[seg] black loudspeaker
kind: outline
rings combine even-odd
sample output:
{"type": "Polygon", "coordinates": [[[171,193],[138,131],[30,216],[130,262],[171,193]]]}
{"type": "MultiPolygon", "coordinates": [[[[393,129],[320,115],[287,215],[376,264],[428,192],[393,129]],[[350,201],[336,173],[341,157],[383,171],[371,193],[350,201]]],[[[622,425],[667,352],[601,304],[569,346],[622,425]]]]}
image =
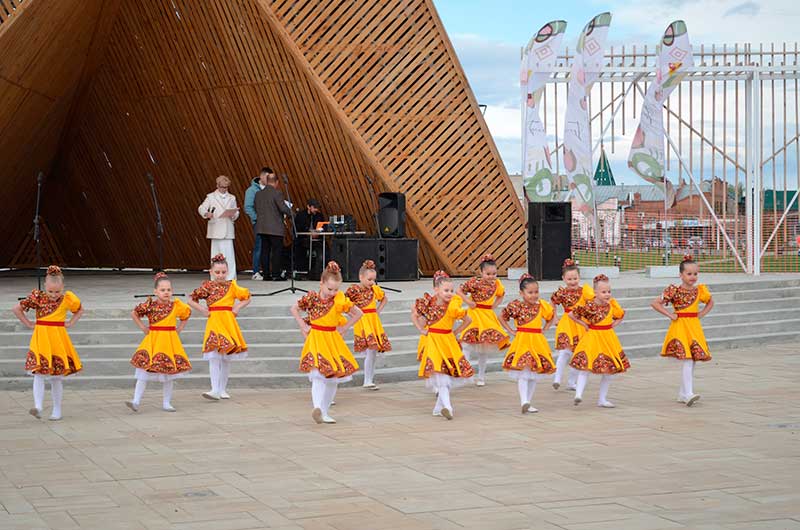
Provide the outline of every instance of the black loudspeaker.
{"type": "Polygon", "coordinates": [[[340,264],[344,281],[349,282],[357,282],[359,269],[364,261],[373,260],[376,264],[377,281],[395,281],[414,280],[418,279],[418,241],[414,239],[382,239],[372,238],[350,239],[341,238],[332,240],[331,259],[340,264]]]}
{"type": "Polygon", "coordinates": [[[404,194],[400,193],[391,193],[387,192],[379,194],[379,205],[378,218],[381,237],[388,238],[405,238],[405,223],[406,219],[405,200],[404,194]]]}
{"type": "Polygon", "coordinates": [[[535,278],[541,280],[559,280],[561,276],[561,268],[564,259],[571,257],[571,228],[572,224],[571,203],[567,202],[528,202],[528,271],[535,278]]]}

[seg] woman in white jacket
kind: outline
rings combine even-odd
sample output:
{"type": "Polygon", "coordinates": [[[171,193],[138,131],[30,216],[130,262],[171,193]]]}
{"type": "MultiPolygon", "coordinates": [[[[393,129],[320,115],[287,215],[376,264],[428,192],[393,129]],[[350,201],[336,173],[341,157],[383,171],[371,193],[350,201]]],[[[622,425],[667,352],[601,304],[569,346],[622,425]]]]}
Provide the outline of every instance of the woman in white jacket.
{"type": "Polygon", "coordinates": [[[236,269],[234,245],[234,221],[240,216],[235,196],[228,192],[231,181],[227,176],[222,175],[216,178],[217,190],[208,194],[203,202],[198,208],[198,213],[204,218],[208,220],[207,239],[211,240],[211,257],[219,253],[224,255],[228,264],[228,271],[227,280],[236,279],[236,269]]]}

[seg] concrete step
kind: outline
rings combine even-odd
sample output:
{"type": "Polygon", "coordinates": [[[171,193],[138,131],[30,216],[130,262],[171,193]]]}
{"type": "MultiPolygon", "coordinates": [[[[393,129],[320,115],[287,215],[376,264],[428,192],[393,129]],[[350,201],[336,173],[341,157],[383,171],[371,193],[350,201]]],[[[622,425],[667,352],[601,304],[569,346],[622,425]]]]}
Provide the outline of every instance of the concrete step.
{"type": "MultiPolygon", "coordinates": [[[[784,280],[710,284],[709,286],[717,302],[732,300],[760,300],[764,299],[800,297],[800,280],[784,280]]],[[[613,290],[614,295],[624,307],[635,307],[647,305],[652,299],[660,294],[668,282],[656,287],[621,288],[613,290]]],[[[242,318],[289,317],[289,305],[269,305],[263,298],[257,300],[243,311],[242,318]]],[[[131,300],[130,306],[123,301],[119,304],[123,307],[105,308],[92,308],[90,304],[85,307],[84,319],[115,319],[130,320],[130,313],[137,301],[131,300]]],[[[390,292],[390,302],[387,308],[387,313],[408,314],[415,298],[411,297],[392,297],[390,292]]],[[[506,301],[517,297],[515,282],[503,281],[507,289],[506,301]]],[[[17,321],[9,309],[0,311],[0,323],[7,321],[17,321]]],[[[542,296],[548,300],[554,289],[542,289],[542,296]]],[[[192,320],[201,321],[204,319],[196,317],[192,320]]]]}
{"type": "MultiPolygon", "coordinates": [[[[715,308],[704,320],[704,326],[719,323],[757,323],[766,320],[800,318],[800,301],[786,297],[763,301],[744,312],[742,302],[715,302],[715,308]]],[[[81,320],[69,335],[76,346],[124,344],[133,347],[141,341],[143,335],[131,322],[117,319],[93,320],[81,320]]],[[[245,319],[243,332],[248,343],[281,345],[296,343],[301,339],[293,319],[245,319]],[[274,326],[279,322],[287,326],[274,326]]],[[[650,306],[626,309],[626,317],[619,329],[626,330],[635,327],[640,330],[665,329],[668,323],[666,318],[654,312],[650,306]]],[[[5,349],[14,350],[27,346],[30,339],[30,331],[17,322],[12,331],[0,331],[0,359],[5,349]]],[[[416,329],[405,314],[400,322],[386,322],[384,326],[390,338],[416,334],[416,329]]],[[[204,331],[203,322],[191,327],[187,325],[180,337],[186,345],[201,344],[204,331]]],[[[347,341],[352,341],[352,331],[348,331],[345,336],[347,341]]]]}
{"type": "MultiPolygon", "coordinates": [[[[268,387],[272,388],[308,386],[307,375],[299,372],[281,373],[266,372],[254,373],[246,371],[246,360],[233,366],[230,378],[229,388],[235,399],[235,388],[251,388],[268,387]]],[[[745,334],[709,339],[709,346],[716,362],[725,364],[725,349],[751,347],[755,345],[786,344],[796,343],[800,338],[800,331],[785,331],[768,335],[745,334]]],[[[69,388],[100,389],[107,388],[132,389],[134,382],[132,367],[117,375],[95,375],[85,372],[69,378],[67,384],[69,388]]],[[[382,383],[413,380],[417,378],[418,365],[414,362],[403,366],[390,367],[378,365],[376,381],[382,383]]],[[[659,342],[626,348],[626,353],[632,361],[632,368],[628,375],[621,377],[636,377],[636,358],[658,355],[661,346],[659,342]]],[[[179,381],[178,385],[182,388],[208,389],[208,376],[199,365],[208,363],[200,362],[195,365],[195,370],[179,381]]],[[[30,377],[21,374],[9,376],[0,376],[0,389],[11,390],[26,390],[31,387],[30,377]]],[[[501,358],[490,360],[489,371],[499,371],[501,366],[501,358]]],[[[343,386],[360,386],[364,379],[360,371],[354,377],[354,381],[343,386]]]]}

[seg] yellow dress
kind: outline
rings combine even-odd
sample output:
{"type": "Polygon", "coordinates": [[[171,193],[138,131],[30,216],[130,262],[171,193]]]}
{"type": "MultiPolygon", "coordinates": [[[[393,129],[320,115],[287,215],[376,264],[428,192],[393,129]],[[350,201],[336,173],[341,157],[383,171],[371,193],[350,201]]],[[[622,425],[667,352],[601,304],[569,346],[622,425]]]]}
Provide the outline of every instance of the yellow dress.
{"type": "Polygon", "coordinates": [[[390,351],[392,347],[383,327],[377,311],[377,304],[384,299],[385,293],[378,285],[374,285],[370,288],[365,288],[360,285],[353,285],[346,290],[346,297],[364,312],[364,316],[354,324],[354,351],[363,352],[367,350],[373,350],[379,353],[390,351]]]}
{"type": "Polygon", "coordinates": [[[630,363],[625,354],[617,336],[611,326],[612,322],[624,316],[624,311],[613,297],[608,304],[602,304],[593,299],[573,307],[573,313],[589,325],[589,329],[579,341],[569,365],[578,370],[587,371],[598,374],[613,374],[625,372],[630,368],[630,363]]]}
{"type": "Polygon", "coordinates": [[[503,369],[507,370],[514,379],[524,378],[532,379],[535,374],[549,374],[555,372],[555,366],[550,348],[546,339],[542,333],[542,328],[545,322],[553,318],[554,312],[552,306],[547,302],[543,300],[531,305],[521,300],[515,300],[507,305],[502,314],[504,320],[514,319],[516,324],[516,333],[503,362],[503,369]]]}
{"type": "Polygon", "coordinates": [[[165,381],[184,375],[190,371],[192,367],[176,330],[177,320],[188,320],[191,314],[190,306],[179,300],[175,300],[165,304],[161,304],[156,300],[148,299],[148,301],[138,305],[134,310],[137,316],[141,318],[147,317],[149,324],[149,331],[137,348],[131,360],[131,364],[136,368],[136,379],[165,381]]]}
{"type": "Polygon", "coordinates": [[[586,331],[584,328],[570,318],[569,314],[576,305],[585,302],[594,298],[594,292],[591,286],[585,284],[581,287],[572,289],[567,287],[561,286],[555,291],[551,297],[551,302],[554,307],[560,305],[564,308],[564,312],[557,325],[555,335],[555,351],[566,350],[573,352],[575,347],[586,331]]]}
{"type": "Polygon", "coordinates": [[[31,374],[51,376],[66,376],[76,373],[82,369],[81,361],[68,336],[65,325],[67,312],[75,313],[81,309],[81,303],[78,297],[71,291],[67,291],[60,297],[54,300],[50,299],[44,291],[35,290],[19,303],[24,311],[36,310],[36,322],[30,342],[25,365],[25,370],[31,374]]]}
{"type": "Polygon", "coordinates": [[[339,378],[340,382],[350,380],[352,375],[359,369],[359,365],[336,327],[346,322],[342,315],[349,312],[354,304],[340,291],[333,297],[325,299],[315,292],[311,291],[298,301],[298,307],[308,315],[308,322],[312,328],[306,339],[301,352],[299,370],[309,374],[310,379],[321,376],[327,378],[339,378]]]}
{"type": "Polygon", "coordinates": [[[506,293],[500,280],[485,280],[481,278],[472,278],[462,286],[462,290],[476,303],[476,307],[468,309],[467,313],[471,319],[470,325],[461,333],[461,342],[472,345],[493,345],[500,349],[506,349],[510,343],[509,336],[502,327],[494,310],[495,300],[506,293]]]}
{"type": "Polygon", "coordinates": [[[238,286],[235,280],[221,282],[211,281],[204,281],[200,288],[194,290],[189,296],[196,302],[205,299],[209,310],[209,315],[205,329],[203,344],[203,358],[223,357],[229,359],[241,359],[247,357],[247,346],[232,310],[235,300],[246,300],[250,298],[249,290],[238,286]]]}
{"type": "Polygon", "coordinates": [[[445,306],[438,304],[435,298],[426,293],[423,298],[416,300],[415,305],[417,313],[425,319],[428,333],[420,344],[418,354],[420,362],[418,376],[422,378],[430,378],[436,375],[448,376],[454,378],[467,379],[473,377],[474,371],[470,363],[465,357],[453,332],[454,321],[462,319],[466,316],[466,311],[462,307],[463,300],[458,296],[453,296],[450,302],[445,306]]]}
{"type": "Polygon", "coordinates": [[[678,318],[671,323],[664,341],[661,355],[681,359],[699,361],[709,361],[711,357],[698,314],[700,303],[707,304],[711,299],[711,294],[705,284],[699,284],[693,289],[686,289],[681,286],[670,285],[663,291],[662,298],[664,305],[672,304],[678,318]]]}

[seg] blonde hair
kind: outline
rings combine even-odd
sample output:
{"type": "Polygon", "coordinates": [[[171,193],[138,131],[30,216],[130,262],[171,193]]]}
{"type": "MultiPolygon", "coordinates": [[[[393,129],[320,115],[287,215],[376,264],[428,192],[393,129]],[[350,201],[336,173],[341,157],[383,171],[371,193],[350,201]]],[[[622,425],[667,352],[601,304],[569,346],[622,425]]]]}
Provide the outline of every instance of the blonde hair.
{"type": "Polygon", "coordinates": [[[322,273],[321,278],[321,282],[325,282],[331,279],[341,282],[342,280],[341,269],[337,262],[333,261],[329,261],[322,273]]]}
{"type": "Polygon", "coordinates": [[[216,185],[219,187],[229,187],[231,183],[231,179],[225,175],[221,175],[216,178],[216,185]]]}

